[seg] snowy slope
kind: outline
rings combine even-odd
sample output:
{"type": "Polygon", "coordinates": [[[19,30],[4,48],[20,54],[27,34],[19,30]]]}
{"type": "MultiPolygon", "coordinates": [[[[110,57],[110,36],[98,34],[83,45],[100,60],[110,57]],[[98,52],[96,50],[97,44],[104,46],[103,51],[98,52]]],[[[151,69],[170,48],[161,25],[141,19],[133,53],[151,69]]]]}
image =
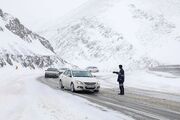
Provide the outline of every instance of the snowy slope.
{"type": "MultiPolygon", "coordinates": [[[[157,64],[157,62],[152,60],[145,55],[140,55],[142,56],[137,57],[136,50],[131,43],[127,41],[124,37],[122,33],[119,33],[114,31],[110,28],[103,24],[98,22],[96,19],[83,18],[79,20],[74,22],[71,22],[71,24],[64,27],[58,30],[56,33],[52,34],[51,40],[57,54],[68,61],[83,67],[90,65],[95,65],[101,68],[102,70],[105,66],[107,71],[107,69],[112,69],[112,64],[117,65],[120,63],[131,65],[131,66],[136,67],[147,66],[151,64],[157,64]],[[137,66],[140,62],[142,66],[137,66]]],[[[129,66],[126,67],[130,68],[129,66]]]]}
{"type": "MultiPolygon", "coordinates": [[[[18,54],[31,55],[36,53],[37,54],[44,55],[42,54],[47,55],[52,55],[53,53],[49,50],[47,49],[38,41],[37,40],[32,42],[33,43],[26,42],[28,41],[23,40],[18,36],[14,34],[10,31],[6,29],[4,25],[1,25],[3,30],[3,31],[0,32],[1,39],[0,50],[2,52],[4,52],[14,54],[18,54]]],[[[1,20],[0,20],[1,23],[5,22],[1,20]]]]}
{"type": "Polygon", "coordinates": [[[35,68],[35,66],[42,67],[46,66],[51,65],[56,62],[57,63],[61,63],[61,61],[58,62],[58,58],[55,58],[54,50],[49,42],[49,41],[35,33],[34,33],[30,30],[21,24],[19,20],[11,15],[7,13],[3,12],[0,8],[0,66],[2,67],[5,65],[18,65],[20,64],[26,67],[29,66],[33,68],[35,68]]]}
{"type": "Polygon", "coordinates": [[[126,68],[130,69],[139,68],[144,68],[161,64],[180,64],[180,57],[176,54],[180,49],[179,33],[180,25],[178,22],[180,19],[179,9],[180,3],[178,0],[164,0],[158,1],[142,0],[138,1],[132,0],[112,0],[114,1],[106,0],[91,0],[79,8],[75,10],[70,14],[64,17],[64,22],[61,20],[59,20],[48,29],[41,31],[41,34],[47,37],[55,48],[55,50],[61,57],[81,66],[95,65],[101,68],[109,69],[113,69],[119,64],[124,64],[126,68]],[[59,21],[63,22],[60,25],[59,21]]]}
{"type": "Polygon", "coordinates": [[[145,54],[154,59],[158,61],[162,64],[179,64],[180,58],[177,54],[177,50],[178,52],[180,48],[179,35],[180,25],[178,21],[180,20],[180,15],[178,11],[180,11],[180,3],[178,0],[174,0],[170,1],[171,0],[150,1],[142,0],[138,1],[132,0],[128,0],[130,1],[123,1],[118,3],[112,8],[101,16],[99,17],[103,23],[105,23],[109,25],[117,31],[122,32],[130,43],[132,43],[135,47],[141,51],[143,50],[145,54]],[[119,15],[114,15],[118,12],[119,15]]]}
{"type": "MultiPolygon", "coordinates": [[[[43,49],[41,50],[37,50],[42,53],[39,54],[43,54],[42,51],[44,51],[44,54],[52,54],[53,50],[53,49],[50,44],[49,41],[35,33],[34,33],[30,30],[21,24],[19,20],[16,18],[7,13],[4,13],[1,9],[0,11],[0,15],[1,19],[0,24],[3,31],[1,31],[2,37],[1,39],[2,43],[1,45],[7,45],[10,43],[14,44],[15,41],[21,41],[18,43],[16,42],[17,45],[20,45],[16,48],[21,47],[28,48],[28,52],[29,51],[33,53],[36,53],[37,51],[32,49],[36,48],[43,49]],[[34,48],[32,47],[35,46],[34,48]]],[[[2,48],[3,46],[1,46],[1,48],[2,49],[4,48],[2,48]]],[[[5,46],[4,47],[8,47],[9,46],[5,46]]],[[[19,50],[22,51],[24,50],[19,50]]]]}

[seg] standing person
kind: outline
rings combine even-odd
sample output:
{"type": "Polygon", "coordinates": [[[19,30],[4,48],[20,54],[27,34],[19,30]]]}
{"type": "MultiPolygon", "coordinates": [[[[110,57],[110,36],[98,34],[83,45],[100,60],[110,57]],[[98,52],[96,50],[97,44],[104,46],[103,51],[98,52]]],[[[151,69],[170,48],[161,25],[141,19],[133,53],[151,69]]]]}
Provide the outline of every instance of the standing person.
{"type": "Polygon", "coordinates": [[[113,73],[118,74],[118,77],[117,82],[119,82],[119,87],[120,91],[119,95],[124,95],[124,85],[123,85],[125,77],[123,67],[124,66],[120,65],[119,66],[120,71],[118,72],[113,71],[113,73]]]}

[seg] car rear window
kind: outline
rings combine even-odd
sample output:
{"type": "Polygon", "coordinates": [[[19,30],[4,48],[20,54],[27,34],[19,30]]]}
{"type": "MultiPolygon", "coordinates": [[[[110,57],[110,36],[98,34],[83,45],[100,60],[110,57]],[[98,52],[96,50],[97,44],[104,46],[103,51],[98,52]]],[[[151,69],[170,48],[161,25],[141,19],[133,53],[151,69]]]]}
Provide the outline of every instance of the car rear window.
{"type": "Polygon", "coordinates": [[[49,68],[46,70],[51,71],[59,71],[55,68],[49,68]]]}

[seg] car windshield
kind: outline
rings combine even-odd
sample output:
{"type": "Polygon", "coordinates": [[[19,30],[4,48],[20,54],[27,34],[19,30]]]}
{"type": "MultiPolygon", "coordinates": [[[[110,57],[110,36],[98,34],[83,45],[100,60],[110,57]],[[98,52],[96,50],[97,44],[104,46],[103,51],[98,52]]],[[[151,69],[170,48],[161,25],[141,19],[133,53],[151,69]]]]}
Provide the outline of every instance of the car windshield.
{"type": "Polygon", "coordinates": [[[59,70],[67,70],[69,68],[62,68],[59,70]]]}
{"type": "Polygon", "coordinates": [[[92,77],[92,74],[88,71],[72,71],[73,77],[92,77]]]}
{"type": "Polygon", "coordinates": [[[49,68],[46,70],[51,71],[59,71],[55,68],[49,68]]]}

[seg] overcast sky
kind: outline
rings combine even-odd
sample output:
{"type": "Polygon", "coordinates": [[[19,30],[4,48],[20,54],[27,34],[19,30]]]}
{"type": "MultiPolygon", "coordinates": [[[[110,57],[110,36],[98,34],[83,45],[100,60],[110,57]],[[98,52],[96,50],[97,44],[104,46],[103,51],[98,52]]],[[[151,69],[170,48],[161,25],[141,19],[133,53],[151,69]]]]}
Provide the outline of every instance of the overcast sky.
{"type": "Polygon", "coordinates": [[[78,7],[82,4],[86,2],[88,0],[0,0],[0,7],[2,10],[11,14],[14,16],[19,18],[21,22],[32,29],[36,29],[36,27],[45,23],[47,23],[61,17],[66,14],[72,11],[78,7]]]}

